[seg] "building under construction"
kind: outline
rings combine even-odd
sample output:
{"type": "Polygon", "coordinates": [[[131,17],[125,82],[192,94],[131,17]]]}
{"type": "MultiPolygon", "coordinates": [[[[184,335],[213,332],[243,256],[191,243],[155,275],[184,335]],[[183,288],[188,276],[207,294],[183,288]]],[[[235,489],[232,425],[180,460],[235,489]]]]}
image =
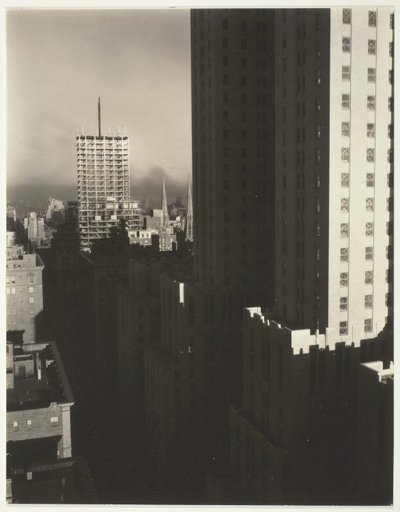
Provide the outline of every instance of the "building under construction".
{"type": "Polygon", "coordinates": [[[125,219],[128,229],[140,229],[142,225],[142,214],[137,202],[130,200],[129,147],[129,140],[127,136],[102,136],[101,131],[101,120],[100,99],[99,97],[98,108],[98,135],[80,135],[76,136],[77,160],[78,198],[79,208],[79,223],[80,241],[82,249],[90,250],[92,240],[109,237],[111,228],[117,226],[121,219],[125,219]]]}

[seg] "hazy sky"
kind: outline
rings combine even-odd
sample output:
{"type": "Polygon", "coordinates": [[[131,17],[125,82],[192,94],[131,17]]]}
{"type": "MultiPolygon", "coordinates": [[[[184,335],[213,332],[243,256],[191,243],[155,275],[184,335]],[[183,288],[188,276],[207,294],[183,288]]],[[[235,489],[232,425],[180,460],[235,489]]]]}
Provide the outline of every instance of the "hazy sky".
{"type": "Polygon", "coordinates": [[[120,126],[130,138],[131,181],[140,180],[155,167],[161,167],[174,178],[185,181],[191,168],[190,37],[189,10],[148,10],[129,9],[125,10],[38,10],[10,11],[7,15],[7,177],[9,185],[50,184],[73,185],[76,181],[74,138],[83,125],[86,134],[97,134],[97,97],[102,96],[102,134],[115,133],[120,126]]]}

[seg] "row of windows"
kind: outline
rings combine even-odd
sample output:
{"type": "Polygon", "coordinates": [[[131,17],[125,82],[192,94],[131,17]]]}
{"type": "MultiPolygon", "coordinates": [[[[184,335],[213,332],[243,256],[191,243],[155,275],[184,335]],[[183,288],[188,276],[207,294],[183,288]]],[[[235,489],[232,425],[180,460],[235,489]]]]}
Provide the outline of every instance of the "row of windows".
{"type": "MultiPolygon", "coordinates": [[[[347,65],[343,65],[345,66],[342,66],[342,80],[345,81],[350,81],[351,77],[351,67],[347,65]]],[[[376,68],[368,68],[368,82],[373,83],[375,83],[376,78],[375,69],[376,68]]],[[[388,74],[388,80],[390,84],[393,84],[393,71],[389,69],[388,74]]]]}
{"type": "MultiPolygon", "coordinates": [[[[348,213],[349,211],[349,198],[341,198],[341,212],[344,213],[348,213]]],[[[366,198],[366,211],[373,212],[374,210],[374,198],[370,197],[366,198]]],[[[392,206],[392,200],[391,202],[389,197],[387,200],[387,210],[391,212],[392,206]]]]}
{"type": "MultiPolygon", "coordinates": [[[[348,325],[347,321],[341,321],[340,323],[339,330],[341,335],[347,335],[348,333],[348,325]]],[[[373,328],[372,319],[370,318],[364,320],[364,331],[367,332],[372,332],[372,326],[373,328]]]]}
{"type": "MultiPolygon", "coordinates": [[[[348,238],[349,234],[349,224],[347,223],[341,223],[340,228],[341,237],[344,238],[348,238]]],[[[373,236],[374,232],[374,226],[373,222],[367,222],[365,225],[365,235],[368,236],[373,236]]],[[[387,234],[391,234],[392,230],[392,224],[391,222],[387,222],[386,231],[387,234]]]]}
{"type": "MultiPolygon", "coordinates": [[[[364,296],[364,307],[367,309],[372,309],[373,305],[373,294],[368,294],[364,296]]],[[[340,297],[340,311],[348,311],[348,297],[340,297]]],[[[348,273],[341,273],[340,282],[340,286],[344,287],[348,287],[348,273]]],[[[391,302],[392,297],[390,293],[385,294],[385,305],[388,306],[391,302]]]]}
{"type": "MultiPolygon", "coordinates": [[[[343,262],[348,262],[348,258],[349,250],[346,246],[346,248],[341,248],[340,251],[340,260],[343,262]]],[[[373,248],[372,246],[369,246],[365,247],[365,260],[373,260],[373,248]]],[[[390,260],[393,256],[393,247],[391,246],[387,246],[386,249],[386,257],[390,260]]]]}
{"type": "MultiPolygon", "coordinates": [[[[6,283],[9,284],[15,284],[16,282],[16,275],[7,275],[6,278],[6,283]]],[[[35,278],[32,276],[28,276],[28,284],[34,284],[35,282],[35,278]]],[[[21,281],[23,277],[22,275],[19,275],[19,280],[21,281]]]]}
{"type": "MultiPolygon", "coordinates": [[[[341,176],[341,186],[344,187],[349,187],[350,178],[350,174],[348,172],[346,173],[342,173],[341,176]]],[[[369,187],[373,187],[374,185],[374,173],[367,173],[366,176],[366,186],[369,187]]],[[[387,175],[387,186],[392,188],[393,184],[393,174],[391,173],[387,175]]]]}
{"type": "MultiPolygon", "coordinates": [[[[344,93],[342,96],[341,104],[343,110],[349,110],[351,105],[351,101],[350,94],[344,93]]],[[[375,96],[367,96],[367,106],[368,110],[375,110],[375,96]]],[[[389,98],[388,99],[388,110],[392,112],[393,110],[393,98],[391,97],[389,98]]],[[[389,76],[389,80],[392,81],[393,77],[392,72],[390,72],[389,76]]]]}
{"type": "MultiPolygon", "coordinates": [[[[351,38],[349,37],[343,37],[342,40],[342,51],[348,54],[351,50],[351,38]]],[[[368,42],[368,54],[373,55],[377,54],[376,53],[376,47],[377,49],[376,40],[374,39],[369,39],[368,42]]],[[[389,44],[389,56],[392,57],[393,55],[393,44],[391,41],[389,44]]]]}
{"type": "MultiPolygon", "coordinates": [[[[59,417],[57,416],[55,416],[50,418],[50,422],[52,425],[53,426],[57,425],[59,421],[59,417]]],[[[13,421],[13,425],[14,429],[18,429],[20,425],[20,422],[16,421],[13,421]]],[[[32,426],[32,421],[33,420],[29,419],[25,421],[27,426],[32,426]]]]}
{"type": "MultiPolygon", "coordinates": [[[[344,8],[342,12],[342,20],[343,24],[351,24],[352,18],[352,9],[346,8],[344,8]]],[[[376,27],[377,18],[377,14],[376,11],[371,10],[373,11],[368,11],[368,25],[371,27],[376,27]]],[[[390,25],[392,29],[393,27],[393,22],[392,13],[390,19],[390,25]]]]}
{"type": "MultiPolygon", "coordinates": [[[[350,122],[342,122],[342,126],[341,130],[342,136],[346,137],[350,137],[350,129],[351,125],[350,122]]],[[[373,123],[367,123],[366,130],[366,134],[368,138],[374,138],[375,136],[375,124],[373,123]]],[[[393,125],[389,123],[388,128],[388,137],[392,139],[393,133],[393,125]]]]}
{"type": "MultiPolygon", "coordinates": [[[[341,160],[345,162],[350,162],[350,147],[341,147],[341,160]]],[[[375,148],[366,148],[366,162],[375,162],[375,148]]],[[[373,137],[375,133],[375,128],[373,124],[367,124],[367,137],[373,137]]],[[[390,164],[393,160],[393,149],[389,148],[387,151],[387,160],[390,164]]]]}
{"type": "MultiPolygon", "coordinates": [[[[16,293],[16,288],[14,287],[7,287],[6,292],[7,295],[14,294],[16,293]]],[[[34,303],[34,298],[35,297],[31,296],[29,298],[29,303],[34,303]]],[[[23,292],[23,288],[20,288],[20,292],[23,292]]],[[[32,292],[33,294],[33,289],[32,292]]]]}

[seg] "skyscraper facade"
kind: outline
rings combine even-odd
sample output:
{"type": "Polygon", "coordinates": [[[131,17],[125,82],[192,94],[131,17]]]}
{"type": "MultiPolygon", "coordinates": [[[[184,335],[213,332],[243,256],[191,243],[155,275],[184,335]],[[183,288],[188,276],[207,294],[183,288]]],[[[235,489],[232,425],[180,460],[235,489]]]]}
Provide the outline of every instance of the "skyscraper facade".
{"type": "Polygon", "coordinates": [[[355,8],[348,9],[314,10],[304,9],[277,11],[276,18],[276,199],[276,312],[283,321],[297,327],[323,330],[335,340],[358,343],[363,337],[376,335],[384,326],[388,316],[390,239],[392,231],[391,218],[392,146],[393,120],[392,116],[393,46],[392,13],[388,8],[355,8]]]}
{"type": "Polygon", "coordinates": [[[390,353],[392,242],[393,124],[393,13],[391,8],[293,9],[275,11],[275,148],[275,216],[276,222],[275,251],[276,299],[274,309],[248,308],[244,313],[242,404],[231,409],[231,465],[246,499],[262,503],[310,504],[359,503],[371,496],[380,504],[391,502],[391,467],[385,467],[385,483],[365,492],[354,463],[358,443],[356,422],[359,363],[382,360],[381,367],[386,370],[390,353]]]}
{"type": "Polygon", "coordinates": [[[196,277],[208,287],[221,287],[242,305],[254,304],[266,298],[266,293],[273,299],[273,274],[270,270],[273,263],[274,213],[273,203],[274,185],[274,147],[272,142],[274,125],[274,78],[273,74],[274,56],[271,50],[274,40],[274,14],[272,10],[200,9],[191,12],[192,89],[194,251],[196,277]]]}

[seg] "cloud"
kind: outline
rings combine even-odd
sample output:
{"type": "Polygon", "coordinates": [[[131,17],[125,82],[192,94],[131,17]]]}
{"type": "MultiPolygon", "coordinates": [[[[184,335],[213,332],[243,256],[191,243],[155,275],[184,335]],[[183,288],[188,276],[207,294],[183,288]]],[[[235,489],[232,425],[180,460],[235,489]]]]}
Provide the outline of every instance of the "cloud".
{"type": "Polygon", "coordinates": [[[186,182],[180,178],[176,178],[173,174],[168,172],[162,167],[158,165],[154,165],[149,168],[145,174],[141,176],[135,181],[131,180],[131,197],[138,200],[148,198],[151,202],[152,208],[160,208],[161,204],[162,184],[163,177],[165,178],[166,190],[168,203],[173,202],[178,195],[183,199],[184,203],[186,199],[186,194],[187,182],[186,182]]]}

